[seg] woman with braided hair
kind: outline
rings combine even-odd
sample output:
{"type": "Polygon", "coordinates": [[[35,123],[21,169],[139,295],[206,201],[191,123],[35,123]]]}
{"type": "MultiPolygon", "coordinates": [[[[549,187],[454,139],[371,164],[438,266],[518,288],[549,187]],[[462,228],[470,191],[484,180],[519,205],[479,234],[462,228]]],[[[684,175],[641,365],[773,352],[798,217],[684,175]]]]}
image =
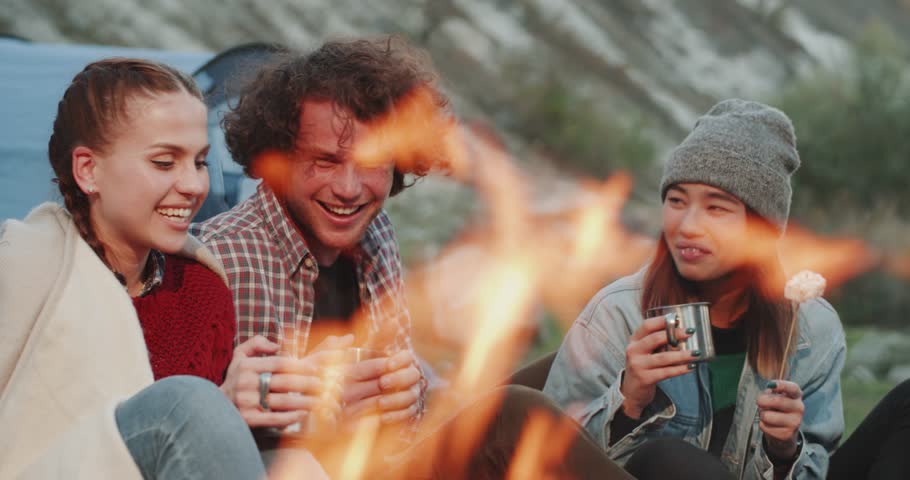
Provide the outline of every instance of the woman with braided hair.
{"type": "Polygon", "coordinates": [[[0,229],[0,316],[5,330],[0,345],[0,422],[4,431],[0,446],[0,477],[5,478],[184,478],[261,478],[265,472],[246,422],[216,385],[222,383],[232,356],[235,320],[232,298],[220,263],[186,231],[208,193],[206,108],[192,79],[167,66],[145,60],[114,58],[88,64],[72,81],[60,102],[47,150],[64,205],[49,203],[38,206],[22,221],[7,221],[0,229]]]}

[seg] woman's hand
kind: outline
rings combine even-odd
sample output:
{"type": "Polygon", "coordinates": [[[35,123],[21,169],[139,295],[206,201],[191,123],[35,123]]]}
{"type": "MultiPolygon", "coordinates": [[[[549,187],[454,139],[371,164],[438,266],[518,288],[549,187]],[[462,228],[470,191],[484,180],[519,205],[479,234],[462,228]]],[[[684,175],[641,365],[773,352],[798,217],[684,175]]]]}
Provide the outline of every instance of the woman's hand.
{"type": "MultiPolygon", "coordinates": [[[[620,390],[625,398],[622,408],[626,416],[633,419],[638,419],[643,411],[655,398],[657,382],[685,374],[691,371],[689,364],[703,352],[686,350],[656,351],[669,344],[665,329],[666,321],[664,316],[647,318],[631,338],[626,350],[626,364],[620,390]]],[[[677,328],[676,336],[682,342],[692,334],[677,328]]]]}
{"type": "Polygon", "coordinates": [[[780,459],[794,459],[798,452],[797,442],[804,411],[804,404],[802,400],[802,392],[798,384],[783,380],[777,380],[769,383],[767,390],[758,397],[757,404],[760,410],[760,421],[759,426],[764,434],[766,451],[770,456],[780,459]]]}

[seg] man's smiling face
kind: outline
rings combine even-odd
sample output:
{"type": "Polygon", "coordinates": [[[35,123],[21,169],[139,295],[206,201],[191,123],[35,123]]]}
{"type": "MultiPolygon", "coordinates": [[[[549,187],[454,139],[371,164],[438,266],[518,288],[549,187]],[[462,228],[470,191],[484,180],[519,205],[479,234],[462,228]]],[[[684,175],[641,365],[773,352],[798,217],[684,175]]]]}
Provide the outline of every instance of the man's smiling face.
{"type": "Polygon", "coordinates": [[[292,157],[284,195],[286,206],[291,217],[302,233],[309,249],[320,264],[327,265],[333,263],[341,251],[352,248],[361,241],[369,225],[379,213],[392,188],[394,166],[392,162],[380,165],[359,165],[351,155],[354,143],[366,135],[368,127],[354,119],[352,114],[341,110],[328,101],[307,100],[303,102],[297,143],[300,147],[292,157]],[[350,117],[348,131],[344,129],[344,120],[339,114],[350,117]]]}

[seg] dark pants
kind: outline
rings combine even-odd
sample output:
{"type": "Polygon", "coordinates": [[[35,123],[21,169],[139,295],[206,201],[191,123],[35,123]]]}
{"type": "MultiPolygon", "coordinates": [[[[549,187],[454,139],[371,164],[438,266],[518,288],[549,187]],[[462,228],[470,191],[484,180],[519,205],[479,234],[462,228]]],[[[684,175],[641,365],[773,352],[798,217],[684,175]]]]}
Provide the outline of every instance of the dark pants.
{"type": "Polygon", "coordinates": [[[827,478],[836,480],[845,479],[910,479],[910,379],[891,390],[867,416],[847,440],[832,455],[827,478]]]}
{"type": "Polygon", "coordinates": [[[536,437],[541,444],[536,454],[522,459],[534,461],[531,475],[536,477],[576,479],[631,479],[624,470],[608,458],[604,451],[593,441],[580,426],[564,414],[558,406],[537,390],[519,385],[510,385],[496,389],[456,415],[412,448],[406,459],[393,471],[387,471],[383,478],[407,479],[505,479],[510,468],[517,468],[515,454],[532,417],[553,428],[549,437],[536,437]],[[485,431],[479,432],[479,439],[466,453],[457,442],[464,437],[465,425],[488,425],[485,431]]]}
{"type": "Polygon", "coordinates": [[[722,480],[735,478],[733,474],[726,468],[718,458],[704,450],[690,443],[675,437],[666,437],[647,442],[636,450],[625,466],[626,470],[637,479],[642,480],[658,479],[689,480],[714,479],[722,480]]]}

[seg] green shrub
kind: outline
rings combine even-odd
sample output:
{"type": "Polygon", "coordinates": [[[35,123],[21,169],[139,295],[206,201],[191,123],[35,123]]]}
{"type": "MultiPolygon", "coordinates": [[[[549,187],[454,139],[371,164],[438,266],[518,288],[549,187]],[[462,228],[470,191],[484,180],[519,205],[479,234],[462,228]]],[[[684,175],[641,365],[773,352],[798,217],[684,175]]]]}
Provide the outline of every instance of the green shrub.
{"type": "MultiPolygon", "coordinates": [[[[886,26],[873,24],[866,27],[855,43],[852,53],[838,68],[818,70],[782,92],[778,98],[770,102],[784,110],[794,121],[802,163],[794,178],[794,199],[792,215],[795,221],[816,231],[860,238],[874,245],[893,249],[908,245],[906,238],[892,238],[887,225],[903,225],[910,219],[910,191],[907,187],[907,168],[910,161],[910,73],[907,68],[909,56],[907,47],[886,26]]],[[[846,324],[896,325],[910,306],[906,282],[877,269],[853,279],[828,295],[846,324]]]]}
{"type": "Polygon", "coordinates": [[[657,150],[647,123],[642,115],[619,109],[607,115],[596,107],[605,103],[600,99],[595,99],[581,91],[581,86],[573,83],[566,73],[549,70],[542,74],[531,70],[522,58],[517,58],[505,70],[507,78],[513,86],[507,108],[513,112],[505,122],[505,127],[518,133],[532,145],[547,153],[559,167],[571,174],[605,178],[619,169],[635,174],[642,173],[654,164],[657,150]]]}
{"type": "Polygon", "coordinates": [[[850,325],[867,326],[871,325],[895,328],[906,328],[905,312],[910,311],[910,298],[907,294],[909,287],[906,283],[880,270],[874,270],[852,279],[826,296],[837,311],[843,323],[850,325]]]}
{"type": "Polygon", "coordinates": [[[907,187],[907,167],[910,154],[910,77],[907,70],[908,53],[904,44],[886,27],[875,25],[866,28],[856,43],[852,56],[840,67],[833,70],[821,70],[803,79],[784,92],[774,103],[790,115],[796,129],[803,164],[794,179],[794,217],[802,218],[824,206],[834,221],[841,208],[874,208],[884,205],[899,205],[898,213],[905,218],[910,214],[910,191],[907,187]]]}

